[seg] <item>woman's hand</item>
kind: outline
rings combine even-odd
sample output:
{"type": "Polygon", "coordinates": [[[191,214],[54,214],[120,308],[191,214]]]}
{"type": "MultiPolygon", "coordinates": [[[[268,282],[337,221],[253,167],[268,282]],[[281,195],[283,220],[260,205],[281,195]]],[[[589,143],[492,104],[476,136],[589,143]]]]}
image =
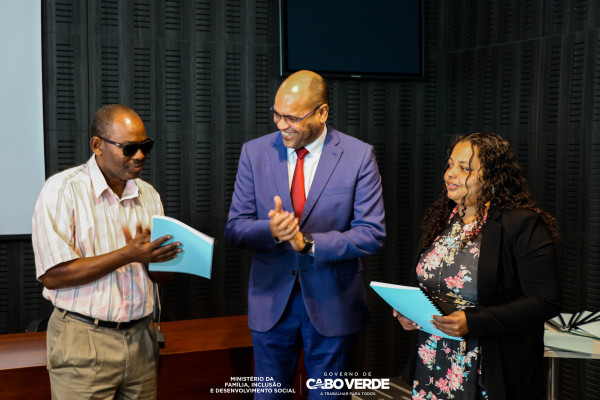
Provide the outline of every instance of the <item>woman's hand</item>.
{"type": "Polygon", "coordinates": [[[435,328],[450,336],[459,337],[465,336],[469,331],[467,324],[466,317],[464,311],[456,311],[448,316],[432,316],[433,320],[432,322],[435,328]]]}
{"type": "Polygon", "coordinates": [[[412,330],[421,329],[421,327],[411,320],[405,317],[400,313],[397,310],[393,309],[393,316],[398,319],[404,330],[412,330]]]}

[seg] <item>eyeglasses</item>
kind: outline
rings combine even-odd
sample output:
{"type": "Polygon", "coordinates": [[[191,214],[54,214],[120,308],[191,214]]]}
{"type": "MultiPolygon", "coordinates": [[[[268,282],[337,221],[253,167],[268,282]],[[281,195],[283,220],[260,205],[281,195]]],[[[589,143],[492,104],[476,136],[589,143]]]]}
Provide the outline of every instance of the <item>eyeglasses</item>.
{"type": "Polygon", "coordinates": [[[118,143],[108,139],[98,136],[97,137],[106,142],[114,145],[122,149],[124,157],[130,157],[136,154],[140,149],[145,156],[150,152],[152,148],[154,143],[154,139],[149,138],[141,142],[134,142],[126,144],[118,143]]]}
{"type": "Polygon", "coordinates": [[[299,117],[291,115],[282,115],[277,112],[274,108],[274,106],[270,107],[270,112],[272,112],[274,121],[277,124],[282,118],[286,120],[288,124],[296,124],[300,122],[310,115],[326,103],[322,103],[307,114],[302,117],[299,117]]]}

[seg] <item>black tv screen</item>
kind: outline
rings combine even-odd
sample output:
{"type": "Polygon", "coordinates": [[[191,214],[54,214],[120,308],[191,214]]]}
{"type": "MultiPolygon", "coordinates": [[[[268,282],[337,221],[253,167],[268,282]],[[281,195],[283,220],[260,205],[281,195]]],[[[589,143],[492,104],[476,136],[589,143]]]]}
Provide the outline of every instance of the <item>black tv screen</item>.
{"type": "Polygon", "coordinates": [[[423,76],[422,14],[421,0],[280,0],[280,38],[281,75],[287,75],[296,71],[306,69],[331,77],[378,78],[418,78],[423,76]]]}

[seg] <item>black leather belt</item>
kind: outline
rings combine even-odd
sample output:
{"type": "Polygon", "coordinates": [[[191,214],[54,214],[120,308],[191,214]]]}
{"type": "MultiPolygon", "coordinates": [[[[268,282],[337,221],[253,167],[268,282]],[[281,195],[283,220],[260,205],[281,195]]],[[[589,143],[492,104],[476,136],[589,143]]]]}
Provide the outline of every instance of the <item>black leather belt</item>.
{"type": "Polygon", "coordinates": [[[136,324],[144,319],[144,318],[139,319],[126,322],[117,322],[100,320],[74,312],[68,311],[62,310],[64,309],[56,308],[61,312],[68,316],[81,322],[86,323],[92,325],[96,325],[96,320],[97,322],[97,326],[105,328],[117,329],[122,330],[127,330],[132,327],[136,324]]]}

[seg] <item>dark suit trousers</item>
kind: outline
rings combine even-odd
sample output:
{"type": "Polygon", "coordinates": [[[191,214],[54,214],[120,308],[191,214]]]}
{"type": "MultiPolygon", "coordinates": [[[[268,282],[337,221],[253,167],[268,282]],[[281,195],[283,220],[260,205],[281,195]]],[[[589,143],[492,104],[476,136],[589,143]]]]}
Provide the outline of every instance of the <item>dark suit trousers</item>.
{"type": "MultiPolygon", "coordinates": [[[[255,366],[254,375],[276,383],[280,383],[282,388],[293,388],[295,375],[301,350],[305,353],[304,364],[308,377],[301,376],[303,386],[310,379],[336,379],[334,373],[352,372],[352,358],[356,340],[356,334],[330,337],[321,335],[314,327],[307,313],[299,283],[297,281],[282,317],[272,329],[266,332],[252,331],[255,366]]],[[[292,399],[292,394],[274,393],[256,393],[254,399],[292,399]]],[[[308,389],[308,399],[336,398],[334,396],[320,396],[320,389],[308,389]]],[[[350,396],[338,396],[340,400],[350,396]]],[[[329,392],[334,390],[323,390],[329,392]]]]}

